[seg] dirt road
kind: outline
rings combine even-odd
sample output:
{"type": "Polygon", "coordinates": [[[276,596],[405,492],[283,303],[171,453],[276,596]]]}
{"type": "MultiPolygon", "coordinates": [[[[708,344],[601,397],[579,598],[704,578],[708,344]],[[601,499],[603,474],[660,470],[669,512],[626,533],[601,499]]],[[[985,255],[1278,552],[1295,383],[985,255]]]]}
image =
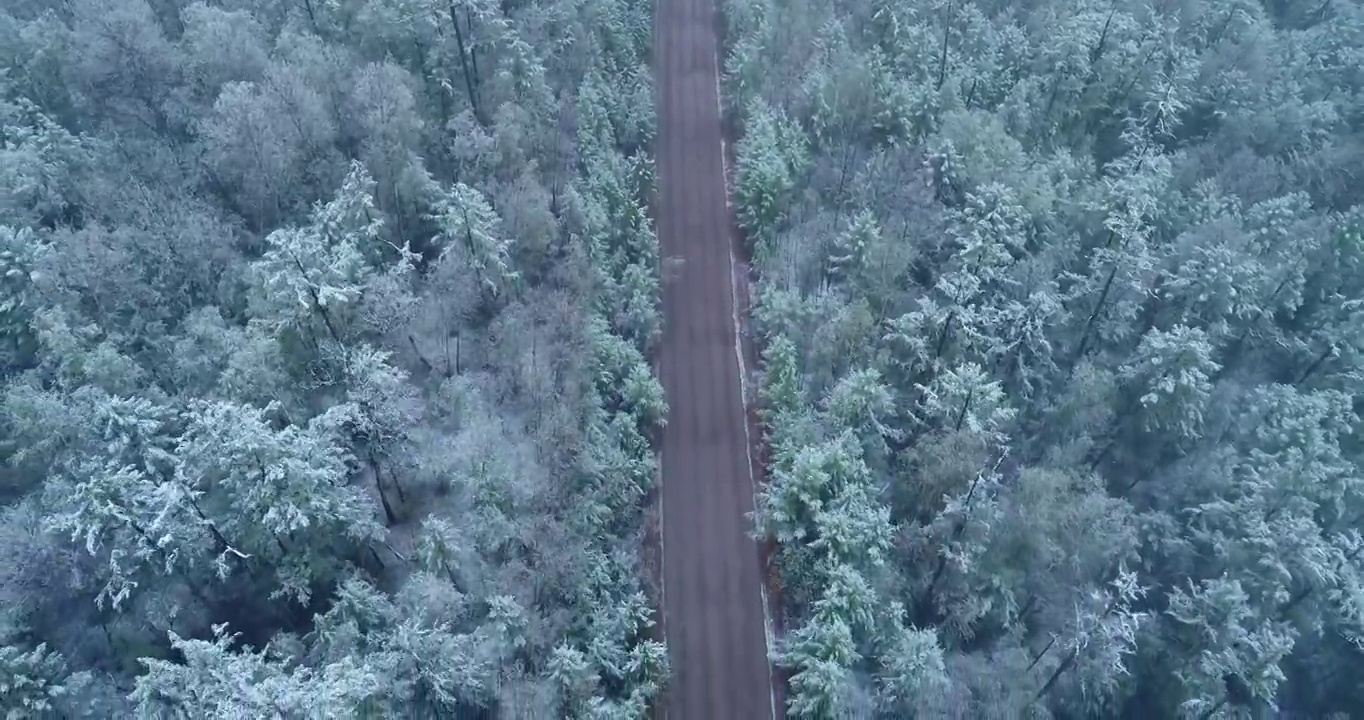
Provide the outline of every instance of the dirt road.
{"type": "Polygon", "coordinates": [[[655,65],[659,96],[657,153],[658,189],[656,215],[665,268],[663,295],[665,326],[658,366],[671,409],[662,448],[662,517],[664,624],[673,670],[665,709],[669,720],[765,720],[772,717],[771,673],[768,662],[759,547],[749,536],[753,491],[735,314],[732,221],[726,201],[721,121],[717,94],[716,7],[713,0],[658,0],[655,35],[655,65]]]}

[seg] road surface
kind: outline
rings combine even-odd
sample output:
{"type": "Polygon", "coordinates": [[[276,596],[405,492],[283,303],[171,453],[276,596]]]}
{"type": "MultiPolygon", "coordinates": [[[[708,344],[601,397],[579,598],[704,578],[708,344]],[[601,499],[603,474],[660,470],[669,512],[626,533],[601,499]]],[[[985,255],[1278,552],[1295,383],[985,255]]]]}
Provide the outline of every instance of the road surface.
{"type": "Polygon", "coordinates": [[[726,200],[723,136],[718,98],[715,0],[658,0],[655,27],[656,76],[659,96],[657,152],[658,194],[655,211],[664,264],[663,303],[665,322],[659,357],[660,376],[671,407],[662,445],[662,531],[664,627],[673,670],[665,705],[667,720],[766,720],[773,717],[772,679],[767,655],[762,573],[758,545],[749,535],[754,500],[735,308],[733,223],[726,200]]]}

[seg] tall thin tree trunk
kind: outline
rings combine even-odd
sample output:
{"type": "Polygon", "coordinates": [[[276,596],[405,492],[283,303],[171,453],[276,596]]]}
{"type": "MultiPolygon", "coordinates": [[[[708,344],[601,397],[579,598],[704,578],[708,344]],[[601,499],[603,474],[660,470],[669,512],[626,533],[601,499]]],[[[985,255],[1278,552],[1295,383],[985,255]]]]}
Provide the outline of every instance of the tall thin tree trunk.
{"type": "Polygon", "coordinates": [[[368,459],[371,469],[374,475],[376,486],[386,518],[388,526],[392,526],[397,524],[397,518],[393,508],[387,496],[382,479],[380,467],[376,459],[371,454],[368,459]]]}
{"type": "Polygon", "coordinates": [[[1306,367],[1293,384],[1295,387],[1302,384],[1320,369],[1324,362],[1336,354],[1338,350],[1334,344],[1330,344],[1307,368],[1306,367]]]}
{"type": "Polygon", "coordinates": [[[313,29],[314,33],[320,35],[320,31],[311,0],[303,0],[305,10],[313,29]]]}
{"type": "Polygon", "coordinates": [[[972,401],[973,400],[974,388],[968,392],[968,395],[964,400],[961,408],[957,416],[954,426],[954,431],[960,431],[972,401]]]}
{"type": "Polygon", "coordinates": [[[1070,364],[1070,370],[1072,374],[1079,361],[1083,358],[1097,321],[1105,306],[1108,296],[1111,291],[1118,269],[1115,263],[1107,278],[1100,296],[1093,310],[1088,318],[1082,335],[1070,364]]]}
{"type": "Polygon", "coordinates": [[[458,16],[454,2],[450,2],[448,8],[451,21],[454,28],[459,56],[466,88],[471,108],[476,119],[481,125],[486,126],[480,105],[476,84],[475,71],[471,66],[466,47],[464,32],[461,28],[458,16]]]}
{"type": "Polygon", "coordinates": [[[949,2],[944,20],[944,24],[938,73],[935,89],[940,89],[945,81],[949,39],[951,24],[951,18],[954,7],[954,3],[949,2]]]}
{"type": "MultiPolygon", "coordinates": [[[[477,58],[477,47],[471,44],[469,48],[470,64],[475,81],[475,85],[478,85],[478,78],[480,77],[477,58]]],[[[471,12],[466,8],[465,15],[466,31],[471,39],[474,33],[471,12]]]]}

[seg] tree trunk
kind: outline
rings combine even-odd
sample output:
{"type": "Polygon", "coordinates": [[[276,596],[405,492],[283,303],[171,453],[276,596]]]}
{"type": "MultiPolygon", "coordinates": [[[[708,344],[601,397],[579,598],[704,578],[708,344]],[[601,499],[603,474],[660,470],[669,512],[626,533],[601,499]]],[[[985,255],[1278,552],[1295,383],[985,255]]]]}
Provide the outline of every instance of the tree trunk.
{"type": "Polygon", "coordinates": [[[953,3],[949,3],[944,21],[943,35],[942,39],[938,73],[935,88],[940,90],[945,81],[949,39],[951,24],[951,17],[954,7],[953,3]]]}
{"type": "Polygon", "coordinates": [[[1103,310],[1112,287],[1119,267],[1115,264],[1107,278],[1100,296],[1092,312],[1088,318],[1080,340],[1071,362],[1069,370],[1072,374],[1077,364],[1084,356],[1097,321],[1103,310]]]}
{"type": "Polygon", "coordinates": [[[945,320],[939,336],[935,351],[935,359],[941,358],[944,351],[951,332],[951,327],[958,310],[953,309],[945,320]]]}
{"type": "Polygon", "coordinates": [[[963,423],[973,399],[974,389],[972,389],[968,394],[964,401],[955,421],[954,426],[954,431],[960,431],[963,423]]]}
{"type": "Polygon", "coordinates": [[[1334,356],[1338,351],[1336,346],[1332,344],[1315,359],[1299,376],[1293,384],[1295,387],[1302,384],[1320,369],[1324,362],[1334,356]]]}
{"type": "Polygon", "coordinates": [[[374,475],[376,486],[386,518],[388,527],[391,527],[397,524],[397,518],[393,508],[387,496],[382,479],[380,467],[376,459],[371,454],[368,459],[369,464],[374,475]]]}
{"type": "Polygon", "coordinates": [[[459,20],[454,2],[450,2],[448,6],[450,19],[454,28],[459,56],[466,88],[471,108],[476,119],[480,125],[486,127],[486,123],[480,108],[475,71],[471,66],[464,38],[464,30],[461,29],[459,20]]]}
{"type": "Polygon", "coordinates": [[[413,335],[409,333],[408,339],[411,346],[419,361],[426,372],[431,373],[435,370],[433,363],[425,357],[417,345],[413,335]]]}

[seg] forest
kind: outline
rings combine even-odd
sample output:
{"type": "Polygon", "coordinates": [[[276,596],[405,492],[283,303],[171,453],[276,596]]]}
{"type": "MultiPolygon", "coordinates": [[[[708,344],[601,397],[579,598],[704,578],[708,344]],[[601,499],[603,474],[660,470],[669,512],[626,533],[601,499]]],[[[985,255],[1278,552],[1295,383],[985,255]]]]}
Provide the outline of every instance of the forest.
{"type": "Polygon", "coordinates": [[[757,534],[775,540],[787,631],[774,652],[789,681],[788,717],[1118,718],[1359,717],[1364,714],[1364,500],[1361,390],[1364,377],[1364,95],[1364,6],[1337,0],[724,0],[726,111],[740,138],[731,187],[758,278],[754,328],[762,347],[762,422],[771,457],[757,534]]]}
{"type": "MultiPolygon", "coordinates": [[[[652,717],[671,673],[647,542],[668,405],[653,362],[664,319],[655,199],[655,3],[629,0],[10,0],[0,7],[0,703],[6,717],[293,718],[400,717],[630,719],[652,717]]],[[[1364,167],[1364,5],[1344,0],[719,0],[725,121],[736,139],[730,190],[752,267],[756,386],[766,464],[752,535],[770,546],[783,630],[770,647],[790,718],[1346,718],[1364,715],[1364,167]]]]}
{"type": "Polygon", "coordinates": [[[645,507],[655,481],[651,440],[667,409],[647,358],[660,325],[657,246],[648,215],[654,104],[649,59],[653,8],[640,0],[220,0],[11,0],[0,11],[0,530],[0,711],[7,717],[325,718],[360,717],[641,718],[669,671],[639,550],[645,507]]]}

